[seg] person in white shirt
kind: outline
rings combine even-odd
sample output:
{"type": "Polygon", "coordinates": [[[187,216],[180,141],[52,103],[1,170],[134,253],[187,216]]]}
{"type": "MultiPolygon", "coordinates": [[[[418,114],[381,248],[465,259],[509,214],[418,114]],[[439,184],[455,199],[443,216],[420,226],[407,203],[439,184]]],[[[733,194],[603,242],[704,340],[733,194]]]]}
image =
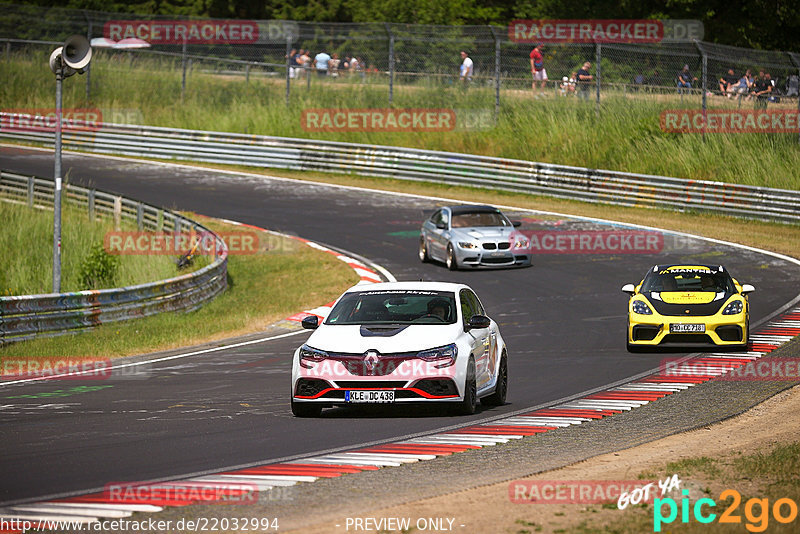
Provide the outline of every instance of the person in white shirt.
{"type": "Polygon", "coordinates": [[[470,82],[473,74],[473,61],[468,55],[466,51],[461,51],[460,54],[463,61],[460,68],[460,81],[466,85],[470,82]]]}

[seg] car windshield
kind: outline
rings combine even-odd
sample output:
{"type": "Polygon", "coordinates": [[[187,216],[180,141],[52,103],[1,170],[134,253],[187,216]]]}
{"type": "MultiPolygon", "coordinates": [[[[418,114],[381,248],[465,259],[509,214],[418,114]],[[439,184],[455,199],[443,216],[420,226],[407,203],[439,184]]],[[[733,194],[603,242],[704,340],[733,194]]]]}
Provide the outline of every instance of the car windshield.
{"type": "Polygon", "coordinates": [[[456,322],[457,316],[454,293],[444,291],[404,290],[357,291],[344,295],[333,308],[325,321],[326,325],[396,324],[452,324],[456,322]]]}
{"type": "Polygon", "coordinates": [[[642,286],[641,292],[668,292],[672,291],[685,292],[698,292],[702,291],[713,292],[729,292],[733,290],[733,283],[727,272],[709,269],[675,268],[669,268],[656,273],[652,272],[646,276],[642,286]]]}
{"type": "Polygon", "coordinates": [[[455,228],[476,227],[507,227],[512,226],[506,217],[501,213],[497,212],[469,212],[463,213],[453,214],[451,227],[455,228]]]}

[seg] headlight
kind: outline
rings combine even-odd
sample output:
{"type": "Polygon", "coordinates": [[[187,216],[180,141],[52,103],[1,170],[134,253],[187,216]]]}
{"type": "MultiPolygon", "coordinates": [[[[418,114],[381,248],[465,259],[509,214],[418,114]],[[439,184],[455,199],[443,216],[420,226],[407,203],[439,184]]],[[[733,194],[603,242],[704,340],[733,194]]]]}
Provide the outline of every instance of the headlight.
{"type": "Polygon", "coordinates": [[[468,242],[460,242],[458,243],[459,247],[466,249],[477,249],[478,245],[474,243],[468,242]]]}
{"type": "Polygon", "coordinates": [[[736,301],[729,303],[725,308],[722,313],[724,315],[735,315],[740,314],[743,310],[743,302],[737,299],[736,301]]]}
{"type": "Polygon", "coordinates": [[[328,358],[329,355],[324,351],[314,348],[304,344],[300,349],[299,356],[299,362],[302,367],[309,369],[314,367],[305,362],[320,362],[328,358]]]}
{"type": "Polygon", "coordinates": [[[651,315],[652,311],[647,303],[641,300],[634,300],[632,303],[632,310],[634,313],[646,315],[651,315]]]}
{"type": "Polygon", "coordinates": [[[518,236],[515,240],[513,244],[514,249],[526,249],[530,248],[530,240],[523,236],[518,236]]]}
{"type": "Polygon", "coordinates": [[[456,344],[449,344],[449,345],[437,348],[427,350],[417,353],[417,358],[427,362],[442,362],[434,367],[441,368],[452,366],[455,362],[458,351],[456,344]]]}

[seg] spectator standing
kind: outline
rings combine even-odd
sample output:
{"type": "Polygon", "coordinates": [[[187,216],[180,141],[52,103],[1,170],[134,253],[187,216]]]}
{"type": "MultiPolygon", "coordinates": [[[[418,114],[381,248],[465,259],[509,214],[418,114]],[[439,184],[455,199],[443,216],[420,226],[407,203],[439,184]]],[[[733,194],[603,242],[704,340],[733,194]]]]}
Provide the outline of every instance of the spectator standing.
{"type": "Polygon", "coordinates": [[[530,57],[531,71],[533,79],[532,84],[532,90],[534,90],[535,92],[537,80],[541,90],[545,87],[547,79],[547,74],[544,66],[543,55],[541,51],[542,44],[538,43],[530,53],[530,57]]]}
{"type": "Polygon", "coordinates": [[[758,80],[754,83],[752,95],[756,100],[755,107],[758,108],[766,108],[770,94],[773,89],[773,87],[770,74],[760,71],[758,80]]]}
{"type": "Polygon", "coordinates": [[[322,51],[317,54],[314,59],[313,65],[316,69],[318,76],[321,77],[327,76],[329,63],[332,58],[326,52],[322,51]]]}
{"type": "Polygon", "coordinates": [[[578,97],[588,101],[590,97],[590,91],[593,78],[589,70],[591,66],[591,62],[586,61],[581,68],[576,73],[575,77],[578,87],[578,97]]]}
{"type": "Polygon", "coordinates": [[[289,70],[289,78],[291,79],[295,78],[297,74],[296,65],[297,49],[292,49],[290,53],[286,57],[287,62],[289,70]]]}
{"type": "Polygon", "coordinates": [[[719,80],[720,93],[730,99],[731,97],[738,79],[734,73],[734,69],[730,68],[719,80]]]}
{"type": "Polygon", "coordinates": [[[467,87],[472,78],[473,72],[473,62],[466,51],[461,51],[460,54],[462,59],[462,63],[460,67],[460,81],[463,83],[464,87],[467,87]]]}
{"type": "Polygon", "coordinates": [[[696,82],[697,78],[691,75],[688,65],[684,65],[683,69],[678,73],[677,80],[677,86],[679,90],[679,93],[682,93],[682,89],[692,89],[692,83],[696,82]]]}
{"type": "Polygon", "coordinates": [[[338,77],[338,71],[341,61],[339,58],[338,53],[333,53],[332,57],[328,63],[328,75],[332,77],[338,77]]]}

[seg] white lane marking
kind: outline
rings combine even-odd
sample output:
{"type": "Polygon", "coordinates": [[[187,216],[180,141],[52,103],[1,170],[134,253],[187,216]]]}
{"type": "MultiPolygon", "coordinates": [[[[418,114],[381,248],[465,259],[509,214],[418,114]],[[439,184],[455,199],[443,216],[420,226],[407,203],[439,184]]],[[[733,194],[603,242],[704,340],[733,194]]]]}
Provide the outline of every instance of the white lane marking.
{"type": "Polygon", "coordinates": [[[0,509],[0,519],[12,519],[36,521],[57,521],[79,523],[93,523],[99,521],[99,518],[95,516],[82,516],[55,514],[45,514],[47,513],[33,514],[26,513],[20,514],[10,514],[6,513],[5,509],[0,509]]]}
{"type": "Polygon", "coordinates": [[[335,454],[325,455],[324,458],[329,459],[338,459],[344,462],[351,460],[380,461],[384,461],[406,463],[414,463],[418,461],[417,459],[406,455],[386,454],[354,453],[342,453],[340,454],[335,454]]]}
{"type": "Polygon", "coordinates": [[[111,518],[122,518],[129,517],[133,515],[132,511],[116,509],[102,509],[88,506],[77,508],[71,508],[58,506],[57,503],[45,503],[40,504],[22,505],[16,505],[8,508],[7,510],[32,513],[58,513],[71,516],[81,516],[111,518]]]}
{"type": "MultiPolygon", "coordinates": [[[[296,335],[307,332],[305,329],[295,331],[268,337],[216,347],[194,351],[138,362],[114,365],[108,368],[112,370],[151,364],[178,359],[235,348],[246,346],[296,335]]],[[[94,372],[90,370],[80,372],[42,377],[38,377],[13,381],[7,381],[0,382],[0,386],[46,380],[55,379],[66,376],[73,377],[82,374],[94,372]]]]}
{"type": "Polygon", "coordinates": [[[84,502],[45,502],[43,503],[53,507],[64,508],[79,508],[105,510],[122,510],[134,512],[160,512],[164,507],[154,505],[142,504],[126,504],[122,502],[118,503],[84,502]]]}
{"type": "Polygon", "coordinates": [[[368,465],[380,467],[397,466],[403,465],[401,462],[393,461],[366,460],[358,459],[350,459],[347,461],[341,458],[336,458],[318,457],[316,458],[303,459],[300,463],[310,463],[329,464],[342,465],[363,466],[368,465]]]}
{"type": "MultiPolygon", "coordinates": [[[[258,478],[263,480],[264,477],[269,477],[270,480],[285,480],[291,482],[314,482],[318,477],[307,475],[242,475],[240,476],[257,476],[258,478]]],[[[234,476],[239,477],[240,475],[216,475],[218,476],[207,476],[183,479],[186,480],[190,480],[194,482],[207,481],[212,478],[234,476]]],[[[181,482],[180,480],[175,482],[181,482]]]]}
{"type": "Polygon", "coordinates": [[[248,484],[263,485],[271,487],[287,487],[296,485],[297,481],[285,480],[280,480],[272,479],[268,480],[261,477],[249,477],[236,475],[235,478],[226,478],[229,477],[234,477],[234,475],[221,475],[217,476],[199,477],[194,481],[217,484],[221,483],[234,485],[233,484],[247,485],[248,484]]]}

